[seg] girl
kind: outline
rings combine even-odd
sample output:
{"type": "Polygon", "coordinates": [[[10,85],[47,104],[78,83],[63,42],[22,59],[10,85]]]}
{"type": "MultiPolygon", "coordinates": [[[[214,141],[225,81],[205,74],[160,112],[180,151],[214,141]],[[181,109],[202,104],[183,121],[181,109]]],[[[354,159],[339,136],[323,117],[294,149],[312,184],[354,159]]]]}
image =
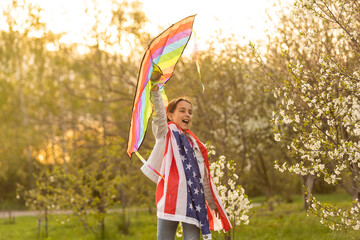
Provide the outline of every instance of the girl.
{"type": "MultiPolygon", "coordinates": [[[[157,234],[157,240],[169,240],[174,239],[178,223],[182,221],[183,227],[184,240],[188,240],[192,239],[199,240],[201,231],[204,239],[211,239],[211,235],[210,230],[229,230],[231,226],[225,211],[219,199],[218,194],[209,174],[209,164],[206,148],[190,130],[192,119],[192,103],[186,98],[179,98],[170,102],[166,112],[158,86],[156,84],[152,87],[151,94],[151,100],[154,106],[155,113],[153,117],[152,130],[156,140],[155,145],[147,163],[164,177],[162,178],[155,174],[148,166],[144,165],[141,169],[143,173],[157,184],[156,198],[158,223],[157,234]]],[[[152,76],[152,81],[156,82],[152,76]]]]}

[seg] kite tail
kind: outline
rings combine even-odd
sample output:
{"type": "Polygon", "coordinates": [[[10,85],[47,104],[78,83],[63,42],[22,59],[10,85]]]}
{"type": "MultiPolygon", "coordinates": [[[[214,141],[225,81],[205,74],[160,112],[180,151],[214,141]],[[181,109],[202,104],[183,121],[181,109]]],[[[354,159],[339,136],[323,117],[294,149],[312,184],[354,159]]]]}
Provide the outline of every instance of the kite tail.
{"type": "Polygon", "coordinates": [[[191,32],[193,32],[195,36],[194,41],[194,56],[197,69],[197,71],[199,75],[199,79],[201,83],[203,91],[203,92],[205,91],[205,87],[202,81],[202,79],[199,63],[197,51],[197,36],[195,32],[193,31],[191,32]]]}

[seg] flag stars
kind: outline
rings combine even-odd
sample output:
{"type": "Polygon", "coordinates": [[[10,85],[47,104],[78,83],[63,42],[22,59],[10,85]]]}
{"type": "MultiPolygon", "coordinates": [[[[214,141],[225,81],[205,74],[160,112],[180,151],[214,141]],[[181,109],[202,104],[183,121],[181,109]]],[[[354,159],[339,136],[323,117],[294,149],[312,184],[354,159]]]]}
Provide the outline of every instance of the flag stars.
{"type": "Polygon", "coordinates": [[[186,155],[188,153],[189,149],[185,147],[184,150],[185,148],[186,155]]]}
{"type": "Polygon", "coordinates": [[[192,164],[187,164],[186,167],[186,169],[190,170],[192,166],[190,165],[192,164]]]}
{"type": "Polygon", "coordinates": [[[193,210],[193,206],[192,203],[189,203],[189,209],[193,210]]]}
{"type": "Polygon", "coordinates": [[[194,194],[198,195],[199,193],[199,191],[196,187],[194,190],[194,194]]]}
{"type": "Polygon", "coordinates": [[[191,186],[193,183],[190,178],[187,182],[190,187],[191,187],[191,186]]]}
{"type": "Polygon", "coordinates": [[[201,210],[201,209],[200,205],[197,205],[196,207],[196,211],[200,212],[201,210]]]}

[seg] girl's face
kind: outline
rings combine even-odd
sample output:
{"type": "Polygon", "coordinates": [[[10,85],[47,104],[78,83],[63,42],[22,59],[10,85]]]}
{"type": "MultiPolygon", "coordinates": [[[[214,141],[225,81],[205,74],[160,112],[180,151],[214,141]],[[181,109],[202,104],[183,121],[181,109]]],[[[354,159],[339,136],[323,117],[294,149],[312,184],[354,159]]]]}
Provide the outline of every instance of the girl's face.
{"type": "Polygon", "coordinates": [[[189,102],[185,101],[181,101],[177,103],[175,111],[172,113],[168,113],[168,118],[173,122],[180,126],[183,131],[185,131],[189,129],[191,125],[192,121],[192,106],[189,102]]]}

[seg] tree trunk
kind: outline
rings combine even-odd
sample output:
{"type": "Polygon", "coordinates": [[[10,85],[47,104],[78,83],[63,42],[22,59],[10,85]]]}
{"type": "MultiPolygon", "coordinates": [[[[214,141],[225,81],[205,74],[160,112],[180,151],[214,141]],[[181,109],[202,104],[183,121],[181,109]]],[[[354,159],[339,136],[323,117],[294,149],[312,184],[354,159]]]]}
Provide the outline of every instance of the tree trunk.
{"type": "Polygon", "coordinates": [[[351,195],[353,200],[360,199],[360,194],[359,187],[358,189],[357,182],[353,179],[355,178],[351,178],[351,195]]]}
{"type": "Polygon", "coordinates": [[[307,202],[307,200],[306,200],[309,194],[312,194],[313,187],[316,179],[314,175],[304,175],[306,176],[301,176],[302,184],[303,186],[302,191],[304,207],[305,210],[308,210],[310,205],[311,205],[311,202],[307,202]],[[307,190],[307,194],[306,192],[304,188],[304,186],[307,190]]]}
{"type": "Polygon", "coordinates": [[[266,202],[268,206],[269,211],[273,211],[274,209],[274,201],[273,197],[274,195],[272,187],[271,180],[269,176],[268,170],[266,166],[266,161],[261,153],[259,152],[258,154],[259,164],[255,163],[255,168],[258,174],[258,177],[261,183],[264,195],[266,196],[266,202]]]}
{"type": "Polygon", "coordinates": [[[100,226],[100,235],[101,233],[100,238],[101,240],[105,239],[105,212],[103,212],[101,213],[100,226]]]}
{"type": "MultiPolygon", "coordinates": [[[[17,76],[19,84],[19,91],[20,107],[20,111],[23,118],[22,126],[27,130],[29,123],[29,119],[27,111],[25,104],[26,101],[24,96],[23,75],[23,68],[22,70],[23,63],[22,59],[23,59],[21,51],[21,47],[20,42],[17,46],[18,49],[17,49],[19,53],[17,61],[18,69],[17,76]]],[[[26,155],[28,163],[29,169],[28,171],[30,176],[32,177],[33,172],[33,163],[32,156],[30,148],[30,144],[29,144],[31,136],[29,136],[28,131],[25,131],[25,136],[23,136],[26,141],[26,155]]],[[[31,187],[34,187],[34,183],[31,177],[30,185],[31,183],[31,187]]]]}
{"type": "Polygon", "coordinates": [[[45,237],[48,238],[48,210],[46,206],[45,209],[45,214],[44,212],[45,216],[44,215],[45,219],[45,227],[44,225],[45,229],[45,237]]]}
{"type": "Polygon", "coordinates": [[[224,236],[224,240],[231,240],[231,231],[233,231],[233,229],[229,230],[224,236]]]}
{"type": "Polygon", "coordinates": [[[66,114],[64,105],[63,92],[62,82],[60,80],[60,74],[58,74],[57,80],[59,88],[59,94],[60,94],[59,98],[60,112],[61,110],[60,119],[60,128],[62,133],[61,136],[61,142],[62,156],[63,166],[65,173],[66,175],[67,173],[67,166],[66,157],[67,153],[66,144],[66,131],[67,131],[65,123],[65,116],[66,114]]]}
{"type": "Polygon", "coordinates": [[[39,215],[37,218],[37,224],[38,222],[37,227],[37,239],[40,239],[41,229],[41,220],[39,215]]]}
{"type": "Polygon", "coordinates": [[[351,195],[353,200],[360,199],[359,192],[357,189],[357,186],[355,180],[350,177],[350,179],[346,178],[347,179],[342,178],[340,181],[339,179],[340,185],[349,195],[351,195]]]}
{"type": "MultiPolygon", "coordinates": [[[[25,130],[26,129],[28,128],[28,122],[29,122],[27,113],[25,105],[24,93],[21,85],[19,94],[20,96],[20,105],[21,113],[23,117],[23,121],[22,124],[25,130]]],[[[30,141],[29,138],[27,131],[25,133],[24,139],[26,139],[26,155],[28,163],[29,169],[29,175],[32,176],[33,172],[33,163],[32,156],[29,144],[30,141]]],[[[32,179],[31,181],[31,187],[35,186],[34,185],[34,183],[32,179]]]]}

